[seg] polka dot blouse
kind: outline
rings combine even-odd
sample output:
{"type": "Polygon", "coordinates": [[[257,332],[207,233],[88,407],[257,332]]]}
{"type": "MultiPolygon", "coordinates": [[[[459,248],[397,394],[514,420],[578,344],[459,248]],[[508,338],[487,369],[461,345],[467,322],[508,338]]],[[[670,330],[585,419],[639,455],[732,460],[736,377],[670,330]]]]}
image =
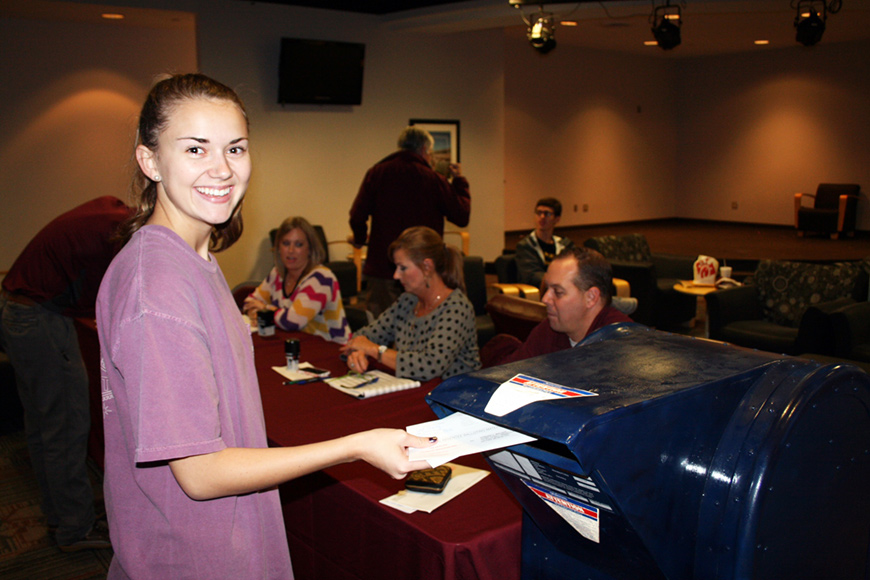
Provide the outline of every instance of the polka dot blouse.
{"type": "Polygon", "coordinates": [[[462,290],[454,290],[434,311],[419,318],[413,313],[419,299],[411,293],[403,293],[391,307],[380,315],[376,321],[354,333],[366,337],[380,345],[387,345],[397,351],[396,376],[423,381],[439,376],[445,378],[479,369],[481,365],[478,352],[474,308],[462,290]]]}

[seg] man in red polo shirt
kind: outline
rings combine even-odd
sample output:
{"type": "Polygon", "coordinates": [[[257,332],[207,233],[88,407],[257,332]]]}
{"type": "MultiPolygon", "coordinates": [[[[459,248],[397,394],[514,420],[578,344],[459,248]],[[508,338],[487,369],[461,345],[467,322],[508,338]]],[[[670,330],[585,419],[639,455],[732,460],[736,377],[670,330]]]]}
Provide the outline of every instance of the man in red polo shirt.
{"type": "Polygon", "coordinates": [[[542,299],[547,308],[547,318],[537,325],[523,344],[516,338],[500,335],[500,341],[492,346],[499,351],[490,357],[490,366],[517,361],[574,347],[588,335],[603,326],[620,322],[631,322],[629,316],[611,306],[612,271],[609,262],[595,250],[574,247],[561,252],[550,264],[544,277],[546,291],[542,299]]]}

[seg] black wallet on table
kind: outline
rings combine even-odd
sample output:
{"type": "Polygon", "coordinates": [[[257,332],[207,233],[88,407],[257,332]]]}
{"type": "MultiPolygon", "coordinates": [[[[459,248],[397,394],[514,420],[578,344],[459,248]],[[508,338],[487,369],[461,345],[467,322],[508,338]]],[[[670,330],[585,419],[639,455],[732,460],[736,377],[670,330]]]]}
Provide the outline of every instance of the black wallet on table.
{"type": "Polygon", "coordinates": [[[443,465],[439,467],[415,471],[410,473],[405,484],[406,489],[414,491],[430,493],[438,493],[442,492],[452,476],[452,470],[449,466],[443,465]]]}

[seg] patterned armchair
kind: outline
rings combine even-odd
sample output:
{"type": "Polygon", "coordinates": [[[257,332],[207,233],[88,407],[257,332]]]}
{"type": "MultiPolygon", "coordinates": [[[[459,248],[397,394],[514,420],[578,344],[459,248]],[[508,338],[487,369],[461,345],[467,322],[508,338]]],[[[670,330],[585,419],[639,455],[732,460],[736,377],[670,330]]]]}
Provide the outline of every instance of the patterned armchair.
{"type": "Polygon", "coordinates": [[[484,346],[495,334],[495,326],[486,309],[487,301],[487,289],[484,259],[478,256],[463,256],[464,277],[466,288],[466,294],[474,307],[475,313],[475,326],[478,337],[478,346],[484,346]]]}
{"type": "Polygon", "coordinates": [[[656,253],[652,253],[644,234],[636,233],[622,236],[605,236],[589,238],[584,242],[584,246],[597,250],[611,262],[614,277],[626,280],[630,289],[630,295],[638,299],[638,308],[631,316],[634,321],[650,326],[669,328],[690,320],[696,315],[697,297],[678,293],[673,286],[680,280],[692,280],[695,257],[656,253]]]}
{"type": "Polygon", "coordinates": [[[710,338],[746,347],[793,355],[809,352],[825,354],[830,352],[834,345],[833,327],[830,315],[855,302],[867,300],[869,263],[865,261],[828,264],[817,264],[785,261],[763,260],[744,286],[710,293],[706,296],[710,338]]]}

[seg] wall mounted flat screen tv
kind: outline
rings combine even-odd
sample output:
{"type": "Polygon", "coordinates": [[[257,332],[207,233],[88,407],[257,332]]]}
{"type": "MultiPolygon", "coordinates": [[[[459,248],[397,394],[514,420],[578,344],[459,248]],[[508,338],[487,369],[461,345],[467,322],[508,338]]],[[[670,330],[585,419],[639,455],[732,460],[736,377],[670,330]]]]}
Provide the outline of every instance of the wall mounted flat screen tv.
{"type": "Polygon", "coordinates": [[[279,66],[279,104],[315,104],[360,105],[362,97],[365,44],[292,38],[282,38],[279,66]]]}

